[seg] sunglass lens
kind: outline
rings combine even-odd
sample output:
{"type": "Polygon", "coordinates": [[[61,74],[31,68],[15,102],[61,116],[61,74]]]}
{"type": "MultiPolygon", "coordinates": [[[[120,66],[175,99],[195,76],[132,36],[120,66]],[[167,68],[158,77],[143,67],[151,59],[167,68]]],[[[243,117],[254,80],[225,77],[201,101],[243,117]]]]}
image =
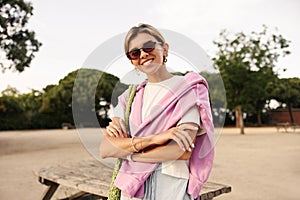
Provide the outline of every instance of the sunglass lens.
{"type": "Polygon", "coordinates": [[[147,53],[149,53],[154,50],[154,48],[146,47],[148,48],[143,48],[143,51],[147,53]]]}
{"type": "Polygon", "coordinates": [[[129,53],[129,54],[131,58],[132,59],[136,59],[140,57],[140,50],[134,50],[130,52],[129,53]]]}
{"type": "Polygon", "coordinates": [[[148,53],[154,50],[155,46],[156,43],[151,41],[146,43],[145,43],[142,49],[143,49],[144,52],[148,53]]]}

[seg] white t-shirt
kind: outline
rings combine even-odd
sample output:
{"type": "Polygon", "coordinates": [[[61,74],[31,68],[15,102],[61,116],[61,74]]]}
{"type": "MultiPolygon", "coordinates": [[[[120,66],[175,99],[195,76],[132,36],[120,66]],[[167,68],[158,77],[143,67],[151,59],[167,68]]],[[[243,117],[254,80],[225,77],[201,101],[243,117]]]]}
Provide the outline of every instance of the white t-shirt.
{"type": "MultiPolygon", "coordinates": [[[[172,88],[185,78],[182,76],[173,76],[172,78],[165,80],[161,82],[155,83],[148,82],[145,87],[143,96],[142,115],[142,122],[151,114],[152,110],[159,106],[159,102],[170,90],[172,88]]],[[[162,173],[181,178],[189,179],[189,161],[183,160],[176,160],[172,161],[162,162],[162,173]]],[[[201,128],[201,124],[200,115],[196,105],[190,109],[182,118],[178,123],[179,124],[190,122],[198,124],[201,128]]],[[[124,118],[124,113],[120,114],[121,110],[119,106],[117,106],[114,111],[114,115],[119,117],[124,118]]],[[[205,133],[205,130],[198,131],[198,135],[205,133]]]]}

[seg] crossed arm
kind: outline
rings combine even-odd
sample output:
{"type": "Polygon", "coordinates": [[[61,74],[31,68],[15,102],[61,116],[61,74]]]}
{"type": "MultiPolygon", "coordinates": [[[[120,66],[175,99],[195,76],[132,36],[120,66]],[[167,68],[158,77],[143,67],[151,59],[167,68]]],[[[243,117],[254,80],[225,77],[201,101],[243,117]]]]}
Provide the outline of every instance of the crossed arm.
{"type": "Polygon", "coordinates": [[[118,158],[126,158],[130,154],[132,154],[131,159],[137,162],[161,162],[171,160],[187,160],[190,158],[197,132],[199,128],[197,124],[191,123],[185,123],[160,133],[155,134],[143,137],[130,138],[125,128],[124,121],[119,118],[113,118],[112,122],[104,133],[104,136],[100,146],[100,156],[103,158],[111,157],[118,158]],[[138,153],[135,152],[139,149],[138,153]]]}

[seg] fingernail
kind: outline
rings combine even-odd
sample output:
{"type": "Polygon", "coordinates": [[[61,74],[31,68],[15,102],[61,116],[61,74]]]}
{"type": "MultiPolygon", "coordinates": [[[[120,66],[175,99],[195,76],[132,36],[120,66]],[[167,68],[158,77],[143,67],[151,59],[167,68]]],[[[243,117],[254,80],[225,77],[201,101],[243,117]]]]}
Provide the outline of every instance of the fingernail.
{"type": "Polygon", "coordinates": [[[195,147],[196,146],[192,143],[191,145],[193,149],[195,147]]]}
{"type": "Polygon", "coordinates": [[[186,149],[184,148],[181,149],[184,151],[186,151],[186,149]]]}
{"type": "Polygon", "coordinates": [[[198,127],[195,127],[192,129],[197,130],[198,130],[198,127]]]}
{"type": "Polygon", "coordinates": [[[192,151],[190,147],[188,150],[190,153],[192,151]]]}

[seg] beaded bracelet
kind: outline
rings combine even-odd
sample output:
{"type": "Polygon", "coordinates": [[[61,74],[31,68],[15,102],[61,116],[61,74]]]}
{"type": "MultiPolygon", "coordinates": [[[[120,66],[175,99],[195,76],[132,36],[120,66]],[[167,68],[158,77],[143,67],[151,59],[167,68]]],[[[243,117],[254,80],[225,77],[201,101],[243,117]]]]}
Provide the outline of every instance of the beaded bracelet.
{"type": "Polygon", "coordinates": [[[135,147],[134,138],[136,137],[133,136],[131,140],[131,144],[133,149],[134,149],[135,152],[139,152],[139,150],[135,147]]]}

